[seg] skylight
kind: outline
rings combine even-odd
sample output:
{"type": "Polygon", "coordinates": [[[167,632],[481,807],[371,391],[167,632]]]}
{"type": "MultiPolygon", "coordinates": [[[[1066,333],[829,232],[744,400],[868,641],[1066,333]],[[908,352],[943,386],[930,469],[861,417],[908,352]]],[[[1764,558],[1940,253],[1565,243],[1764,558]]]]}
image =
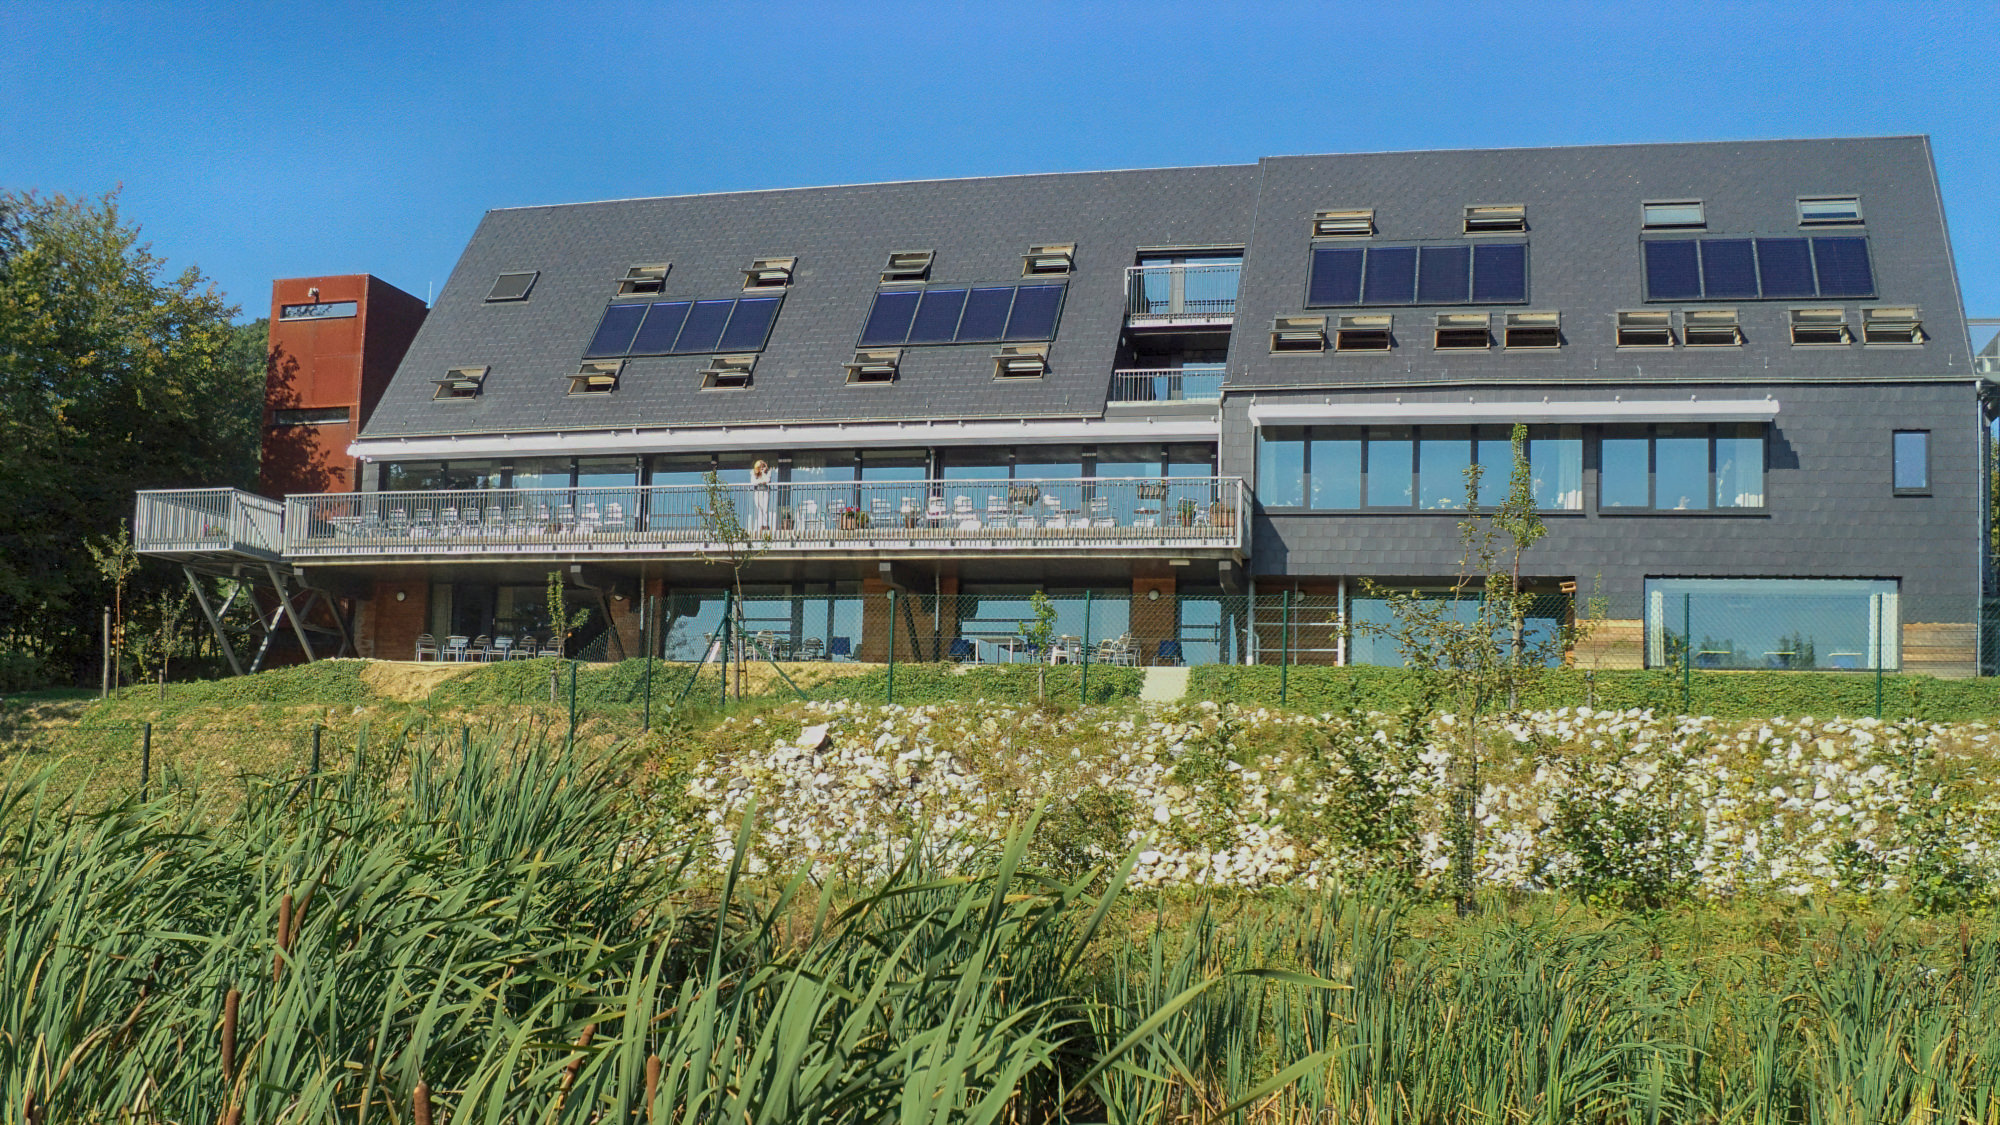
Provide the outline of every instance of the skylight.
{"type": "Polygon", "coordinates": [[[520,301],[527,298],[538,276],[538,271],[503,272],[497,276],[485,300],[489,302],[520,301]]]}

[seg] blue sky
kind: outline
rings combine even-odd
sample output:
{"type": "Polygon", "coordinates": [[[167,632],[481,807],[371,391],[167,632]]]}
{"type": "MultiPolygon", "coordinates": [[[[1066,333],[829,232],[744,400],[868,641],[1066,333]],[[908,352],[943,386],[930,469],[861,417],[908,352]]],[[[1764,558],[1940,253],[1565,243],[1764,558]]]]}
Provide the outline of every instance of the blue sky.
{"type": "Polygon", "coordinates": [[[370,272],[419,295],[444,279],[481,214],[490,207],[824,183],[1230,162],[1283,153],[1911,133],[1932,135],[1968,312],[2000,315],[2000,4],[1523,4],[935,3],[356,4],[66,4],[5,0],[0,14],[0,187],[95,195],[122,184],[124,210],[177,267],[195,263],[252,316],[264,308],[272,277],[370,272]]]}

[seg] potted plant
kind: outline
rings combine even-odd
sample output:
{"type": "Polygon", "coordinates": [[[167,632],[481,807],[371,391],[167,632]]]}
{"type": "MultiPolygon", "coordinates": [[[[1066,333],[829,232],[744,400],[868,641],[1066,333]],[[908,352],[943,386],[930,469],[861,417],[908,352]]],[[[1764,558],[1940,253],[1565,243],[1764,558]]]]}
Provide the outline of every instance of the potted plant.
{"type": "Polygon", "coordinates": [[[1137,487],[1137,495],[1140,500],[1165,500],[1168,493],[1168,483],[1164,478],[1156,481],[1141,481],[1137,487]]]}
{"type": "Polygon", "coordinates": [[[1180,526],[1185,527],[1191,527],[1195,526],[1198,508],[1195,502],[1190,499],[1182,499],[1177,506],[1177,513],[1180,526]]]}
{"type": "Polygon", "coordinates": [[[839,528],[844,531],[851,531],[868,527],[868,514],[854,506],[848,506],[841,509],[839,516],[839,528]]]}
{"type": "Polygon", "coordinates": [[[1219,528],[1233,528],[1235,519],[1235,511],[1233,507],[1225,503],[1218,501],[1210,505],[1210,523],[1219,528]]]}

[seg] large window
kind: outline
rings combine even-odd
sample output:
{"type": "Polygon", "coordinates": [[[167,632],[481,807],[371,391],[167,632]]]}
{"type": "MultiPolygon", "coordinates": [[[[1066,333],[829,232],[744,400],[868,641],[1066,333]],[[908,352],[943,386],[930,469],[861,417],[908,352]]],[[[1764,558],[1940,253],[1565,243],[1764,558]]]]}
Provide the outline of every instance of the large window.
{"type": "Polygon", "coordinates": [[[1647,666],[1678,667],[1685,658],[1697,669],[1894,669],[1899,667],[1897,583],[1890,580],[1657,578],[1645,582],[1647,666]]]}
{"type": "MultiPolygon", "coordinates": [[[[1369,427],[1274,427],[1259,431],[1258,498],[1263,507],[1338,510],[1404,509],[1463,510],[1467,501],[1467,469],[1476,462],[1482,469],[1477,502],[1486,509],[1498,505],[1506,494],[1512,472],[1511,426],[1377,426],[1369,427]]],[[[1530,426],[1526,453],[1537,506],[1544,510],[1579,510],[1582,506],[1582,447],[1581,426],[1530,426]]]]}
{"type": "Polygon", "coordinates": [[[1646,299],[1650,301],[1870,297],[1876,293],[1866,236],[1833,236],[1827,237],[1656,239],[1643,242],[1646,299]]]}
{"type": "MultiPolygon", "coordinates": [[[[1389,597],[1355,594],[1347,600],[1353,627],[1350,632],[1348,663],[1360,665],[1402,666],[1408,663],[1408,655],[1387,632],[1397,623],[1389,597]]],[[[1550,595],[1535,598],[1523,621],[1523,651],[1538,654],[1551,667],[1562,659],[1553,650],[1570,610],[1565,596],[1550,595]]],[[[1413,591],[1447,605],[1450,618],[1463,625],[1476,621],[1481,603],[1476,592],[1466,592],[1454,600],[1450,589],[1413,591]]],[[[1496,638],[1504,645],[1507,638],[1496,638]]]]}
{"type": "Polygon", "coordinates": [[[1929,467],[1929,431],[1906,430],[1895,432],[1893,436],[1893,489],[1899,495],[1927,495],[1930,490],[1929,467]]]}
{"type": "Polygon", "coordinates": [[[1717,509],[1756,509],[1764,507],[1765,432],[1761,423],[1661,424],[1648,426],[1606,427],[1600,442],[1599,509],[1694,511],[1717,509]]]}

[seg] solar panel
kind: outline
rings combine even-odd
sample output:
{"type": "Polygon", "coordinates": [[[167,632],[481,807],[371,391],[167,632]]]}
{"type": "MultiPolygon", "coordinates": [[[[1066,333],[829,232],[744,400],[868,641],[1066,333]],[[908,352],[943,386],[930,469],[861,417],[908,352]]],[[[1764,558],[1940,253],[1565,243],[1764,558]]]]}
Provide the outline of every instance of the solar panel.
{"type": "Polygon", "coordinates": [[[921,295],[920,291],[906,290],[879,293],[860,339],[862,346],[898,344],[905,340],[921,295]]]}
{"type": "Polygon", "coordinates": [[[1811,239],[1818,281],[1819,297],[1871,297],[1875,291],[1866,239],[1859,237],[1833,237],[1811,239]]]}
{"type": "Polygon", "coordinates": [[[737,299],[734,311],[721,338],[718,350],[735,352],[760,350],[764,345],[781,303],[781,298],[771,297],[737,299]]]}
{"type": "Polygon", "coordinates": [[[1757,273],[1752,242],[1747,239],[1703,239],[1700,253],[1705,294],[1708,299],[1758,297],[1757,273]]]}
{"type": "Polygon", "coordinates": [[[1313,250],[1307,301],[1308,306],[1329,306],[1354,305],[1360,303],[1364,250],[1358,247],[1313,250]]]}
{"type": "Polygon", "coordinates": [[[925,291],[907,338],[908,342],[914,344],[951,342],[955,337],[960,316],[966,303],[967,289],[931,289],[925,291]]]}
{"type": "Polygon", "coordinates": [[[1421,304],[1463,303],[1469,299],[1471,246],[1423,247],[1420,252],[1417,301],[1421,304]]]}
{"type": "Polygon", "coordinates": [[[1014,299],[1015,286],[972,289],[966,302],[963,315],[959,323],[956,339],[961,342],[971,342],[997,340],[1004,334],[1009,312],[1014,299]]]}
{"type": "Polygon", "coordinates": [[[1654,300],[1698,299],[1701,295],[1697,245],[1695,240],[1676,240],[1648,241],[1644,244],[1647,297],[1654,300]]]}
{"type": "Polygon", "coordinates": [[[1417,252],[1416,247],[1376,247],[1367,252],[1363,304],[1409,304],[1415,299],[1417,252]]]}
{"type": "Polygon", "coordinates": [[[1755,246],[1762,282],[1761,293],[1764,298],[1798,298],[1816,296],[1810,248],[1806,238],[1766,238],[1756,240],[1755,246]]]}
{"type": "Polygon", "coordinates": [[[1517,243],[1503,244],[1484,244],[1474,247],[1472,298],[1474,302],[1522,302],[1527,300],[1526,244],[1517,243]]]}
{"type": "Polygon", "coordinates": [[[674,350],[679,353],[700,353],[717,351],[723,329],[736,302],[732,298],[696,301],[676,342],[674,350]]]}
{"type": "Polygon", "coordinates": [[[1066,287],[1061,285],[1018,286],[1005,340],[1039,340],[1052,338],[1066,287]]]}
{"type": "Polygon", "coordinates": [[[628,304],[615,304],[608,307],[592,340],[585,353],[585,358],[625,355],[648,307],[645,303],[628,304]]]}
{"type": "Polygon", "coordinates": [[[692,301],[671,301],[653,303],[629,349],[632,354],[660,354],[670,352],[691,307],[692,301]]]}

